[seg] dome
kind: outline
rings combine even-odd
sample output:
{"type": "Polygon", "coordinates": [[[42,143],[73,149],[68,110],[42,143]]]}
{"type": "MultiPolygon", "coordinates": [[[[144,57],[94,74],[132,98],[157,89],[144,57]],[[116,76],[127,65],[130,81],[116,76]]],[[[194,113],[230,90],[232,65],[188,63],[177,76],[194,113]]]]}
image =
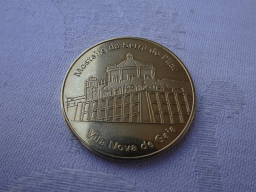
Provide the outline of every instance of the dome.
{"type": "Polygon", "coordinates": [[[133,59],[133,55],[129,52],[126,56],[127,60],[129,59],[133,59]]]}
{"type": "Polygon", "coordinates": [[[115,66],[120,67],[133,67],[144,66],[148,66],[146,65],[134,60],[133,57],[133,55],[129,52],[126,56],[127,59],[119,64],[115,66]]]}

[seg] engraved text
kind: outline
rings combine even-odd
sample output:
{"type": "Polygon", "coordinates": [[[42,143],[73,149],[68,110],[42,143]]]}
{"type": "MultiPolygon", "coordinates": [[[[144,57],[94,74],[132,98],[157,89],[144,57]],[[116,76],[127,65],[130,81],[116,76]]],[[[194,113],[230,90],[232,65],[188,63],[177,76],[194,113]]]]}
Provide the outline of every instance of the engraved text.
{"type": "Polygon", "coordinates": [[[103,146],[105,143],[105,142],[99,134],[100,133],[95,132],[93,129],[90,129],[87,136],[89,138],[95,142],[103,146]]]}
{"type": "Polygon", "coordinates": [[[146,46],[145,46],[138,44],[134,44],[126,42],[123,42],[123,48],[131,48],[135,49],[146,50],[146,46]]]}
{"type": "Polygon", "coordinates": [[[73,73],[73,74],[79,77],[80,77],[80,76],[82,72],[86,67],[89,63],[98,57],[102,55],[102,54],[107,52],[107,49],[103,48],[102,49],[98,51],[94,51],[94,53],[89,57],[85,60],[86,61],[79,66],[81,67],[76,69],[78,70],[73,73]]]}
{"type": "Polygon", "coordinates": [[[170,58],[166,55],[165,55],[160,59],[165,59],[166,60],[165,63],[170,67],[172,71],[177,71],[178,70],[174,63],[173,64],[174,60],[171,58],[170,58]]]}
{"type": "Polygon", "coordinates": [[[117,143],[119,142],[110,141],[109,146],[110,149],[116,150],[129,152],[129,151],[133,152],[137,151],[137,149],[136,145],[122,145],[117,143]]]}
{"type": "Polygon", "coordinates": [[[169,139],[170,134],[176,132],[176,131],[173,127],[169,127],[171,128],[165,129],[165,132],[161,134],[159,134],[155,136],[155,140],[159,143],[161,143],[165,140],[169,139]]]}

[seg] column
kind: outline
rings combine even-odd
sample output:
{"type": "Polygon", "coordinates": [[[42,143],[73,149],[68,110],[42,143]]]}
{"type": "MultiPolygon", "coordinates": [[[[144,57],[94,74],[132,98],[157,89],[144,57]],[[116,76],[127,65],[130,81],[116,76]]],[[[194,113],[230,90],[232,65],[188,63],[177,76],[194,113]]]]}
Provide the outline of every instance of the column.
{"type": "Polygon", "coordinates": [[[96,121],[98,121],[100,117],[101,107],[100,108],[101,103],[101,99],[98,99],[98,103],[96,104],[98,104],[97,109],[96,121]]]}
{"type": "Polygon", "coordinates": [[[190,109],[187,97],[187,95],[184,91],[184,89],[182,89],[185,103],[188,115],[190,114],[190,109]]]}
{"type": "Polygon", "coordinates": [[[132,109],[133,105],[132,100],[132,93],[130,93],[130,101],[129,114],[130,112],[129,117],[129,122],[132,122],[132,109]]]}
{"type": "Polygon", "coordinates": [[[167,103],[168,110],[170,119],[170,124],[174,124],[173,113],[172,114],[171,104],[169,98],[169,94],[167,93],[165,93],[165,95],[167,103]]]}
{"type": "Polygon", "coordinates": [[[122,76],[123,76],[122,72],[123,74],[122,69],[119,69],[119,83],[121,83],[123,79],[122,76]]]}
{"type": "Polygon", "coordinates": [[[164,123],[163,114],[161,107],[161,102],[159,97],[159,93],[158,92],[154,93],[156,94],[157,103],[159,111],[159,112],[161,123],[164,123]]]}
{"type": "Polygon", "coordinates": [[[114,101],[113,106],[113,117],[112,122],[116,122],[116,96],[113,96],[114,100],[113,103],[114,101]]]}
{"type": "Polygon", "coordinates": [[[174,93],[175,101],[176,101],[176,105],[178,110],[180,121],[180,123],[184,123],[184,121],[181,109],[180,104],[178,98],[178,93],[174,93]]]}
{"type": "Polygon", "coordinates": [[[150,98],[150,92],[146,92],[148,107],[149,105],[149,111],[150,119],[151,123],[155,123],[154,112],[152,106],[152,102],[150,98]]]}
{"type": "Polygon", "coordinates": [[[108,98],[106,98],[105,111],[105,121],[109,121],[107,120],[108,116],[108,98]]]}
{"type": "Polygon", "coordinates": [[[125,109],[124,104],[124,94],[122,94],[121,107],[121,117],[120,122],[124,122],[124,107],[125,109]]]}

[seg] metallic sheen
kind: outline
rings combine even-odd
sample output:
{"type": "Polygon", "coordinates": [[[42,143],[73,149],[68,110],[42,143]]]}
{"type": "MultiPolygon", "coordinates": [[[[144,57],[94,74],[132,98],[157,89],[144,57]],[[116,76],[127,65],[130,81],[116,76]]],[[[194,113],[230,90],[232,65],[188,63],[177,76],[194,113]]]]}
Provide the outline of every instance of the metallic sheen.
{"type": "Polygon", "coordinates": [[[63,82],[61,93],[61,103],[62,113],[68,126],[71,131],[84,146],[100,155],[117,159],[140,159],[156,155],[166,150],[175,144],[187,131],[192,121],[195,111],[195,91],[191,77],[183,63],[170,51],[166,48],[154,42],[145,39],[132,37],[124,37],[122,38],[116,38],[105,41],[93,46],[80,55],[72,64],[67,73],[63,82]]]}

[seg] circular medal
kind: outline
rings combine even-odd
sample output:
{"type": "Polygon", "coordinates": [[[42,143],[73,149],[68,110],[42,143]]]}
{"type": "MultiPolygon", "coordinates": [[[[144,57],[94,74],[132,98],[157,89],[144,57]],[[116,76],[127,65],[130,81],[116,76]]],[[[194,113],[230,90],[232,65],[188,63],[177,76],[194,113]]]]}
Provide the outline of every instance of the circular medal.
{"type": "Polygon", "coordinates": [[[195,111],[195,91],[191,77],[183,63],[168,49],[154,42],[145,39],[132,37],[122,37],[108,40],[95,45],[84,52],[75,60],[67,72],[62,86],[61,95],[61,106],[63,115],[68,127],[71,131],[84,146],[96,153],[103,156],[118,159],[141,159],[153,156],[166,150],[175,144],[187,131],[192,121],[195,111]]]}

